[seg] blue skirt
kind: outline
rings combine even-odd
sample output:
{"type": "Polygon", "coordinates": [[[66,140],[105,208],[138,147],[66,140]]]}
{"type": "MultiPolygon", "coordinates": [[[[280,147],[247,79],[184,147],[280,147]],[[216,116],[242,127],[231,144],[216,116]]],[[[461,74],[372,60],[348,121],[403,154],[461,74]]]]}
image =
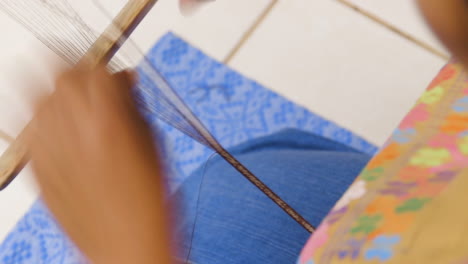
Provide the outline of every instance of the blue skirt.
{"type": "MultiPolygon", "coordinates": [[[[228,264],[235,263],[294,263],[310,234],[277,206],[253,185],[221,158],[217,155],[196,170],[172,197],[180,203],[180,211],[176,216],[176,237],[180,251],[179,258],[184,261],[189,258],[189,263],[213,264],[218,263],[228,264]]],[[[285,130],[271,135],[253,140],[230,149],[231,153],[314,226],[318,226],[323,219],[370,159],[369,155],[337,142],[312,134],[296,130],[285,130]]]]}

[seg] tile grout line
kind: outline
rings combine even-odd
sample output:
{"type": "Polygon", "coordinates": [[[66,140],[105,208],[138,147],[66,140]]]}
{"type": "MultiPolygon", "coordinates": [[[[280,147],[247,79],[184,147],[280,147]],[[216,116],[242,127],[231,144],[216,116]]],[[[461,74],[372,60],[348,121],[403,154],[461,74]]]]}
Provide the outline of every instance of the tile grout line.
{"type": "Polygon", "coordinates": [[[225,58],[223,61],[224,64],[229,64],[234,57],[244,45],[253,34],[261,23],[263,22],[270,13],[273,8],[275,7],[278,2],[278,0],[271,0],[267,7],[266,7],[253,23],[242,36],[240,39],[229,53],[225,58]]]}
{"type": "Polygon", "coordinates": [[[368,11],[364,10],[355,4],[350,3],[348,0],[335,0],[340,3],[352,9],[368,18],[378,24],[384,27],[402,37],[406,39],[416,45],[422,48],[436,56],[437,56],[445,60],[449,60],[450,58],[448,55],[432,46],[421,40],[414,37],[410,34],[401,30],[395,26],[382,19],[368,11]]]}

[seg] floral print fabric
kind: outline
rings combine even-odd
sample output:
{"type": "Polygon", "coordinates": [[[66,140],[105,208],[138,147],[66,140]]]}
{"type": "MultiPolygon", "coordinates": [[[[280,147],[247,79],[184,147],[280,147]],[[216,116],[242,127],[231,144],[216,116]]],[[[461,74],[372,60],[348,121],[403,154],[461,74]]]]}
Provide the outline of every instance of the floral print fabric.
{"type": "Polygon", "coordinates": [[[468,75],[458,63],[454,62],[447,65],[433,81],[378,154],[374,157],[347,192],[321,224],[304,249],[298,263],[302,264],[347,263],[468,263],[468,225],[468,215],[460,205],[468,201],[468,75]]]}

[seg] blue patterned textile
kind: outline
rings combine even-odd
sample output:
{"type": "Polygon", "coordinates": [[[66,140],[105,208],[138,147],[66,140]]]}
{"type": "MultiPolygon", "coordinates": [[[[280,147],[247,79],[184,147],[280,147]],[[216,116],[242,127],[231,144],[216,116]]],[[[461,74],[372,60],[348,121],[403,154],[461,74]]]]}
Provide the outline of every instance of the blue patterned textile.
{"type": "MultiPolygon", "coordinates": [[[[147,57],[224,147],[228,148],[249,140],[274,133],[287,128],[294,128],[313,133],[336,141],[372,155],[376,150],[375,146],[350,132],[267,89],[256,82],[246,78],[224,65],[212,59],[180,38],[169,32],[156,44],[147,57]]],[[[26,214],[0,246],[0,264],[67,264],[84,263],[79,253],[60,230],[39,199],[26,214]]],[[[163,150],[170,173],[169,183],[172,190],[176,188],[214,152],[152,116],[147,117],[164,142],[163,150]]]]}

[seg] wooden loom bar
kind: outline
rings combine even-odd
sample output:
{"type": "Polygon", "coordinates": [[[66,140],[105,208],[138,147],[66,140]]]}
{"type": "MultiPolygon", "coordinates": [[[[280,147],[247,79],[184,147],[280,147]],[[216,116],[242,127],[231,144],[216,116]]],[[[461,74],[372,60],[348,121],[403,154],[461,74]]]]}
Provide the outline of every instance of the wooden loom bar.
{"type": "MultiPolygon", "coordinates": [[[[89,49],[78,64],[83,64],[87,67],[93,68],[101,64],[107,64],[117,52],[123,43],[129,36],[148,13],[158,0],[130,0],[114,19],[113,22],[95,42],[89,49]]],[[[29,123],[0,157],[0,190],[3,190],[20,172],[29,161],[28,152],[28,143],[31,138],[31,129],[29,123]]]]}

